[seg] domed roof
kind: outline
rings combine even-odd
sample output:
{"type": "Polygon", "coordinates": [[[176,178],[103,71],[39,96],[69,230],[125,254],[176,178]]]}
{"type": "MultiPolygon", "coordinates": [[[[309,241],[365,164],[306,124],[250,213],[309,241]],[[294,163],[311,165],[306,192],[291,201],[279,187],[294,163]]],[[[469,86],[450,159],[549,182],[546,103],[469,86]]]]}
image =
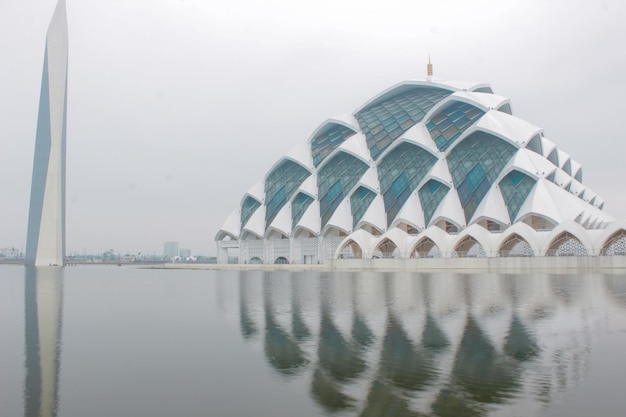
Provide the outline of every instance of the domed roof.
{"type": "Polygon", "coordinates": [[[488,84],[416,80],[409,80],[396,85],[374,97],[348,116],[331,118],[321,124],[312,134],[305,146],[301,145],[276,162],[261,182],[247,193],[217,236],[268,238],[270,233],[292,238],[300,227],[320,237],[330,228],[337,228],[346,236],[363,229],[385,233],[399,226],[416,234],[436,226],[457,232],[475,224],[494,224],[501,230],[521,221],[533,227],[537,222],[552,227],[571,220],[586,228],[615,221],[602,210],[603,200],[582,184],[582,166],[543,135],[543,130],[513,115],[510,100],[494,94],[488,84]]]}

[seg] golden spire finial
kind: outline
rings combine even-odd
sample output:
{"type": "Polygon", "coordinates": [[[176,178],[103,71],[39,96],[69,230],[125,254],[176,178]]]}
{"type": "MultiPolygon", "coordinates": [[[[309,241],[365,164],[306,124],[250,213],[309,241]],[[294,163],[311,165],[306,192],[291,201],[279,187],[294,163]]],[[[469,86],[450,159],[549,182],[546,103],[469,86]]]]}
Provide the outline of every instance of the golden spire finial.
{"type": "Polygon", "coordinates": [[[430,53],[429,55],[429,59],[427,67],[427,75],[429,80],[431,80],[433,76],[433,68],[430,57],[430,53]]]}

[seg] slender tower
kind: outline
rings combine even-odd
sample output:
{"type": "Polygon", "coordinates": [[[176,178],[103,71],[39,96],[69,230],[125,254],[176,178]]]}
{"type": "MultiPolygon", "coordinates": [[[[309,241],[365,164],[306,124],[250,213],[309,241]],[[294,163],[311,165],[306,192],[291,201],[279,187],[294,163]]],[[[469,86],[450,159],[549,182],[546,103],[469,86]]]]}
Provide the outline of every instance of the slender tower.
{"type": "Polygon", "coordinates": [[[65,191],[67,80],[68,54],[68,36],[65,0],[59,0],[47,32],[37,127],[31,191],[25,262],[26,266],[63,266],[65,258],[65,191]]]}

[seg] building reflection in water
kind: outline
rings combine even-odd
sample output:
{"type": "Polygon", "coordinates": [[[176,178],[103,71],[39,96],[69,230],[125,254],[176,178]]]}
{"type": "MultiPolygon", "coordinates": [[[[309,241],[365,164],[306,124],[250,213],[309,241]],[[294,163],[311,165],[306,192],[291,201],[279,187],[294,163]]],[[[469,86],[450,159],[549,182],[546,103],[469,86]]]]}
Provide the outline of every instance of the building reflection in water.
{"type": "Polygon", "coordinates": [[[61,337],[63,293],[63,269],[48,267],[25,267],[25,309],[25,372],[24,395],[24,416],[29,417],[51,417],[57,415],[60,364],[61,356],[61,337]]]}
{"type": "MultiPolygon", "coordinates": [[[[242,271],[238,282],[240,330],[244,339],[262,348],[268,364],[285,380],[307,378],[312,398],[325,412],[366,416],[407,416],[434,415],[441,416],[532,415],[582,378],[588,357],[593,331],[602,321],[594,307],[603,301],[593,287],[599,280],[563,275],[436,274],[324,273],[279,273],[242,271]]],[[[605,287],[618,285],[607,278],[605,287]]]]}

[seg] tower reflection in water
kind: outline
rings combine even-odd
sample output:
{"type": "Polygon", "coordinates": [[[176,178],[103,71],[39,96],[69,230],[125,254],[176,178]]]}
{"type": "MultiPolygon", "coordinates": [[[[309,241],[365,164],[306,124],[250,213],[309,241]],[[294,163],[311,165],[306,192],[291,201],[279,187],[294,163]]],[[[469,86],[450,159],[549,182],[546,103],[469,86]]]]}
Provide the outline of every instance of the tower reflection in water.
{"type": "Polygon", "coordinates": [[[51,417],[57,415],[59,378],[61,353],[61,343],[63,291],[63,269],[50,267],[25,267],[25,306],[24,310],[25,318],[25,369],[24,398],[24,416],[29,417],[51,417]]]}
{"type": "Polygon", "coordinates": [[[244,339],[262,349],[269,365],[285,380],[306,378],[312,399],[328,414],[371,416],[429,416],[532,415],[583,377],[594,329],[602,325],[599,291],[593,288],[600,281],[583,276],[519,275],[482,275],[389,273],[288,273],[241,271],[238,284],[240,330],[244,339]]]}

